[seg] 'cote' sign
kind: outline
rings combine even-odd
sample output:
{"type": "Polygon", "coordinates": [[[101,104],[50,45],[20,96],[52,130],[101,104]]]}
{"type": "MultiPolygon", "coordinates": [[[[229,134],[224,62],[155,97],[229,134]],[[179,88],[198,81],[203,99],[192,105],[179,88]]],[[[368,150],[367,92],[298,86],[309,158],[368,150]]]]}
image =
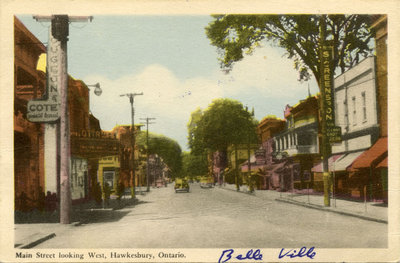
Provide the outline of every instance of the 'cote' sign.
{"type": "Polygon", "coordinates": [[[43,99],[36,99],[28,101],[27,112],[28,110],[27,116],[28,120],[32,122],[52,122],[58,120],[60,116],[59,110],[60,108],[60,93],[59,95],[60,80],[59,76],[61,63],[60,41],[54,38],[50,31],[49,36],[49,41],[47,49],[47,53],[46,70],[47,76],[46,87],[46,91],[45,95],[43,99]]]}

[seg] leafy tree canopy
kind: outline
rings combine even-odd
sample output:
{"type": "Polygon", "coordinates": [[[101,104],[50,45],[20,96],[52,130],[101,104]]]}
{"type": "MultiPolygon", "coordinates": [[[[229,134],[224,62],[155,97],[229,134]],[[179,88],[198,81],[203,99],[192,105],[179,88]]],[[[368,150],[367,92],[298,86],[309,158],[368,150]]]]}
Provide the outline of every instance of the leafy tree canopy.
{"type": "Polygon", "coordinates": [[[207,174],[208,170],[207,158],[203,155],[196,155],[192,153],[184,152],[183,151],[182,158],[182,176],[188,176],[192,178],[196,177],[197,176],[201,176],[207,174]]]}
{"type": "MultiPolygon", "coordinates": [[[[176,141],[170,138],[163,135],[153,134],[155,133],[149,133],[149,154],[157,154],[161,157],[171,170],[175,174],[180,172],[182,165],[181,153],[182,153],[181,147],[179,145],[176,141]]],[[[136,136],[136,141],[139,147],[146,148],[146,132],[141,132],[136,136]]]]}
{"type": "Polygon", "coordinates": [[[189,121],[187,125],[188,133],[188,143],[189,147],[192,151],[192,153],[199,155],[205,148],[201,140],[196,140],[195,137],[196,129],[198,128],[198,124],[201,119],[203,115],[203,111],[198,107],[196,110],[191,113],[191,116],[189,121]]]}
{"type": "MultiPolygon", "coordinates": [[[[229,71],[234,63],[241,60],[246,53],[250,53],[265,40],[270,41],[287,50],[288,58],[293,59],[295,68],[299,71],[300,80],[308,80],[312,72],[318,83],[320,74],[319,66],[320,32],[321,15],[215,15],[213,20],[206,28],[206,33],[212,44],[217,47],[220,54],[221,67],[229,71]]],[[[321,17],[324,21],[326,40],[330,41],[334,48],[334,68],[340,68],[342,72],[356,64],[364,57],[372,53],[370,42],[373,36],[370,30],[370,15],[325,15],[321,17]]]]}
{"type": "Polygon", "coordinates": [[[232,144],[248,143],[250,141],[257,141],[256,128],[257,122],[249,111],[243,107],[242,103],[235,100],[227,99],[215,99],[203,113],[200,119],[197,121],[196,128],[193,133],[193,142],[191,146],[193,151],[202,152],[195,147],[203,147],[212,151],[226,151],[227,147],[232,144]]]}

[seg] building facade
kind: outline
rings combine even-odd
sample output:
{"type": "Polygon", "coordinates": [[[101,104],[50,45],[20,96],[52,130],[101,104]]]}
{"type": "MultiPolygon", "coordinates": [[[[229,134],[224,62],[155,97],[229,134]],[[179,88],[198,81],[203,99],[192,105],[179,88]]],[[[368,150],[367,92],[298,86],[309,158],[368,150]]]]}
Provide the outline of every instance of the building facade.
{"type": "MultiPolygon", "coordinates": [[[[14,168],[15,190],[15,207],[17,211],[28,211],[34,209],[43,209],[44,200],[50,199],[57,204],[60,190],[59,167],[60,163],[59,148],[59,139],[60,135],[58,121],[50,123],[34,123],[27,120],[27,102],[33,99],[42,99],[46,93],[46,47],[14,16],[14,135],[14,168]]],[[[97,185],[98,158],[119,151],[115,141],[101,138],[101,131],[99,121],[89,112],[89,89],[85,83],[68,76],[68,106],[71,141],[70,174],[71,196],[73,204],[87,200],[91,198],[92,186],[97,185]]],[[[52,205],[54,210],[58,207],[52,205]]]]}
{"type": "Polygon", "coordinates": [[[279,167],[276,161],[274,153],[276,152],[276,143],[274,137],[277,134],[282,132],[285,128],[286,120],[279,119],[275,117],[267,117],[262,120],[258,126],[258,133],[261,139],[261,147],[256,151],[255,156],[255,167],[260,176],[260,189],[279,189],[280,185],[280,175],[276,171],[279,167]]]}
{"type": "Polygon", "coordinates": [[[341,127],[342,131],[342,142],[332,145],[332,155],[331,159],[335,159],[331,164],[330,170],[334,175],[333,182],[335,195],[344,196],[361,197],[363,192],[359,190],[358,180],[350,180],[348,169],[351,165],[361,154],[375,143],[379,136],[378,109],[377,101],[376,82],[375,57],[368,57],[352,68],[335,78],[334,84],[335,94],[335,119],[336,125],[341,127]]]}
{"type": "Polygon", "coordinates": [[[15,209],[18,211],[25,211],[33,209],[43,209],[43,205],[42,201],[45,187],[44,168],[44,125],[40,123],[33,123],[28,121],[27,116],[27,104],[29,100],[41,98],[45,91],[46,82],[46,78],[44,73],[36,69],[40,54],[46,52],[45,46],[14,16],[14,177],[15,209]]]}
{"type": "Polygon", "coordinates": [[[286,121],[286,125],[284,130],[274,136],[275,150],[273,154],[275,158],[276,172],[280,173],[280,190],[285,191],[289,189],[300,189],[313,187],[318,189],[319,185],[319,178],[314,178],[311,172],[311,168],[320,160],[318,135],[319,131],[319,121],[318,96],[310,96],[293,106],[286,105],[284,114],[286,121]]]}
{"type": "Polygon", "coordinates": [[[387,69],[387,39],[388,35],[387,26],[387,15],[373,15],[373,23],[371,27],[375,32],[376,62],[377,108],[378,106],[377,115],[379,126],[379,137],[375,143],[367,150],[355,160],[351,167],[348,168],[351,181],[354,181],[359,194],[369,200],[383,200],[386,204],[388,201],[388,160],[389,160],[388,149],[389,140],[388,135],[388,92],[387,69]]]}
{"type": "MultiPolygon", "coordinates": [[[[131,125],[117,125],[110,131],[103,132],[111,138],[115,138],[118,142],[118,150],[111,154],[103,156],[100,160],[98,168],[97,179],[103,192],[106,183],[110,189],[111,194],[116,194],[121,184],[125,188],[132,187],[133,169],[135,169],[135,186],[139,186],[143,185],[144,170],[143,167],[145,160],[145,158],[142,154],[137,144],[135,142],[135,150],[132,151],[131,125]],[[133,152],[135,155],[135,165],[133,162],[133,152]]],[[[140,130],[141,125],[135,125],[135,134],[137,134],[140,130]]]]}

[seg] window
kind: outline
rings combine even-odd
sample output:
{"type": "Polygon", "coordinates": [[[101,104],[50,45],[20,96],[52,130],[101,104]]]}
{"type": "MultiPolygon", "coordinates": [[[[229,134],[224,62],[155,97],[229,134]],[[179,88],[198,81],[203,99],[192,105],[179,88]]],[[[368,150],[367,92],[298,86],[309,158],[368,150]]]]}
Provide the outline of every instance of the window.
{"type": "Polygon", "coordinates": [[[353,125],[356,125],[357,124],[356,113],[356,97],[352,97],[353,114],[353,125]]]}
{"type": "Polygon", "coordinates": [[[103,171],[104,184],[107,183],[108,183],[111,188],[115,187],[113,186],[114,178],[114,171],[103,171]]]}
{"type": "Polygon", "coordinates": [[[345,100],[343,101],[344,107],[343,106],[344,110],[344,120],[343,122],[345,126],[346,131],[348,131],[349,127],[348,111],[348,109],[347,100],[345,100]]]}
{"type": "Polygon", "coordinates": [[[366,96],[365,92],[362,92],[362,101],[363,117],[363,122],[366,122],[367,120],[367,116],[366,101],[366,96]]]}

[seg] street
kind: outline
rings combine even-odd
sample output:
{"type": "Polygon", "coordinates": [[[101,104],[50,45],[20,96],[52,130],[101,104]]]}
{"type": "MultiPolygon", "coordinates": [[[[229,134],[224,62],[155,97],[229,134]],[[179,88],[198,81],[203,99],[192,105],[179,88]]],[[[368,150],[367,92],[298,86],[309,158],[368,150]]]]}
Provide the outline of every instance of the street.
{"type": "Polygon", "coordinates": [[[388,224],[367,221],[352,217],[302,207],[275,201],[274,198],[262,198],[258,196],[245,194],[217,187],[209,189],[202,189],[198,183],[192,183],[189,193],[175,193],[172,183],[162,188],[151,188],[151,192],[144,195],[138,195],[139,204],[119,210],[104,210],[105,215],[101,215],[102,211],[95,211],[94,215],[100,215],[98,218],[94,217],[35,247],[36,248],[205,248],[248,247],[273,248],[311,246],[319,248],[380,248],[387,247],[388,224]]]}

